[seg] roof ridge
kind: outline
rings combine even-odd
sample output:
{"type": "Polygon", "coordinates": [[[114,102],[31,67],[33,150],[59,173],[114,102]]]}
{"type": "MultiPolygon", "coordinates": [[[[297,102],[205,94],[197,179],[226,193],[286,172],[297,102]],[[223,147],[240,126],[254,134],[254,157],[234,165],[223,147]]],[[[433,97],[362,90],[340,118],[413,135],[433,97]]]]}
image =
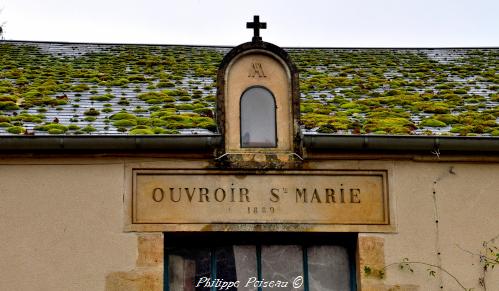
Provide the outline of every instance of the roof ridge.
{"type": "MultiPolygon", "coordinates": [[[[211,45],[189,44],[176,44],[142,43],[117,43],[95,42],[83,42],[61,41],[26,40],[1,40],[0,43],[37,43],[48,44],[79,45],[111,45],[124,46],[128,45],[133,46],[155,46],[178,47],[195,47],[218,48],[232,48],[236,46],[220,45],[211,45]]],[[[344,46],[333,47],[327,46],[283,46],[282,49],[385,49],[408,50],[418,50],[449,49],[499,49],[499,46],[478,46],[474,47],[470,46],[455,46],[429,47],[425,46],[421,47],[410,47],[396,46],[392,47],[386,46],[360,46],[362,47],[344,46]]]]}

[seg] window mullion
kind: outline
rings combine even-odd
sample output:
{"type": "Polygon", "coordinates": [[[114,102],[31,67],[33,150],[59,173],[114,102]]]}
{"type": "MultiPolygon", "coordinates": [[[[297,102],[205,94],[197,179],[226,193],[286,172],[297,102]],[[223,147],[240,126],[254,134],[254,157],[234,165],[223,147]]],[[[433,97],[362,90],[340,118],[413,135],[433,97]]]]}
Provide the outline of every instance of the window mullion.
{"type": "MultiPolygon", "coordinates": [[[[164,286],[163,290],[165,291],[169,291],[170,290],[169,285],[169,272],[170,268],[169,263],[169,255],[165,248],[164,249],[164,267],[163,278],[164,286]]],[[[165,246],[165,244],[163,245],[165,246]]]]}
{"type": "Polygon", "coordinates": [[[307,246],[303,245],[302,247],[303,259],[303,279],[304,291],[309,291],[309,285],[308,258],[308,251],[307,246]]]}
{"type": "MultiPolygon", "coordinates": [[[[217,277],[217,273],[216,254],[216,250],[215,248],[211,248],[210,252],[211,254],[211,260],[210,258],[211,264],[211,280],[216,281],[217,277]]],[[[212,288],[211,286],[211,291],[216,291],[217,289],[216,284],[213,284],[212,288]]]]}
{"type": "MultiPolygon", "coordinates": [[[[257,271],[257,280],[261,282],[262,280],[262,267],[261,250],[261,245],[257,245],[256,247],[257,271]]],[[[260,285],[258,288],[258,291],[262,291],[262,287],[260,285]]]]}

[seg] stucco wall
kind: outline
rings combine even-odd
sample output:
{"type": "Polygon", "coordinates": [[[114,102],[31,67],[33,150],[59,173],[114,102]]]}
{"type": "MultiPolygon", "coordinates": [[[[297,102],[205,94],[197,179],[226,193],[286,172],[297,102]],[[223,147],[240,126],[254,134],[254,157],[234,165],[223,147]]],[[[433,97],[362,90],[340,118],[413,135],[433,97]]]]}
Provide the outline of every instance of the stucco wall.
{"type": "MultiPolygon", "coordinates": [[[[396,197],[396,214],[399,233],[382,235],[385,239],[385,260],[387,264],[407,258],[412,261],[419,261],[439,265],[458,278],[465,287],[481,290],[478,280],[483,275],[478,256],[469,253],[479,254],[482,249],[482,242],[487,241],[499,235],[499,164],[463,163],[430,163],[396,162],[393,169],[393,185],[392,192],[396,197]]],[[[414,264],[414,273],[399,270],[395,265],[388,270],[388,283],[413,283],[421,286],[421,290],[440,290],[440,285],[445,290],[462,290],[450,276],[445,274],[440,277],[434,278],[429,275],[426,266],[414,264]]],[[[486,274],[487,290],[499,290],[499,269],[486,274]]],[[[499,238],[495,245],[499,245],[499,238]]]]}
{"type": "MultiPolygon", "coordinates": [[[[0,290],[104,290],[106,275],[115,271],[125,271],[134,268],[137,255],[136,233],[123,233],[124,218],[123,203],[125,161],[121,159],[81,159],[63,160],[39,159],[11,160],[5,159],[0,162],[0,290]]],[[[386,265],[406,259],[440,265],[459,279],[465,286],[479,290],[478,279],[482,275],[478,257],[467,252],[478,253],[482,247],[482,242],[499,235],[499,163],[428,162],[398,161],[317,161],[308,166],[313,169],[388,169],[392,206],[397,226],[397,233],[383,234],[360,234],[364,236],[376,236],[384,239],[386,265]]],[[[460,290],[452,278],[444,274],[435,278],[428,275],[427,267],[414,265],[415,272],[400,271],[395,264],[387,269],[386,285],[409,284],[420,285],[419,290],[439,290],[442,283],[445,290],[460,290]]],[[[155,162],[148,158],[148,164],[176,167],[189,165],[189,161],[184,163],[161,161],[155,162]]],[[[498,269],[489,273],[486,279],[489,286],[499,286],[498,269]]],[[[197,163],[192,165],[198,166],[207,164],[197,163]]]]}
{"type": "MultiPolygon", "coordinates": [[[[135,264],[136,254],[136,234],[122,233],[123,217],[122,205],[123,187],[123,163],[112,162],[97,165],[87,164],[5,165],[0,165],[0,290],[104,290],[105,276],[110,270],[124,270],[132,268],[135,264]]],[[[85,163],[92,161],[78,161],[85,163]]],[[[50,163],[54,161],[44,161],[50,163]]]]}

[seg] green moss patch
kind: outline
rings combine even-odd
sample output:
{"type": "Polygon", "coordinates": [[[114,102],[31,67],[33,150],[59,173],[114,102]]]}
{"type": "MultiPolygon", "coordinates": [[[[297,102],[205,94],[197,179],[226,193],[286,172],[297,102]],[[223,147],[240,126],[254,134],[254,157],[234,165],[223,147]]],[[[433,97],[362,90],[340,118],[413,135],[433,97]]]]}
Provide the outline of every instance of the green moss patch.
{"type": "Polygon", "coordinates": [[[135,120],[137,117],[133,114],[132,114],[125,112],[120,112],[110,116],[110,119],[113,120],[125,120],[123,119],[131,120],[135,120]]]}
{"type": "Polygon", "coordinates": [[[80,128],[80,127],[74,124],[70,124],[69,126],[68,124],[68,130],[74,130],[72,131],[76,130],[79,130],[80,128]]]}
{"type": "Polygon", "coordinates": [[[45,131],[49,133],[50,134],[63,134],[68,131],[68,127],[64,125],[57,123],[48,123],[43,125],[37,126],[36,125],[35,130],[45,131]]]}
{"type": "Polygon", "coordinates": [[[115,98],[115,96],[111,94],[105,94],[103,95],[97,96],[93,96],[90,98],[91,100],[100,101],[108,101],[114,98],[115,98]]]}
{"type": "Polygon", "coordinates": [[[368,120],[364,127],[365,132],[369,133],[390,134],[409,134],[417,128],[416,125],[409,120],[405,118],[395,117],[391,117],[387,118],[377,119],[372,119],[368,120]]]}
{"type": "Polygon", "coordinates": [[[88,125],[84,127],[80,130],[86,133],[88,133],[95,132],[96,130],[92,125],[88,125]]]}
{"type": "Polygon", "coordinates": [[[117,120],[113,122],[113,125],[116,127],[130,127],[135,126],[137,125],[137,121],[134,119],[120,119],[122,120],[117,120]]]}
{"type": "Polygon", "coordinates": [[[175,83],[174,83],[170,81],[161,81],[155,86],[158,88],[168,88],[175,87],[175,83]]]}
{"type": "Polygon", "coordinates": [[[445,122],[438,120],[430,118],[426,118],[428,119],[425,119],[420,122],[420,126],[433,127],[444,127],[448,125],[445,122]]]}
{"type": "Polygon", "coordinates": [[[15,110],[19,109],[19,107],[15,102],[9,101],[0,101],[0,110],[15,110]]]}
{"type": "Polygon", "coordinates": [[[151,113],[151,116],[156,124],[159,125],[159,121],[161,122],[161,126],[163,126],[168,129],[195,128],[203,128],[211,131],[216,132],[217,128],[216,124],[213,118],[203,116],[193,113],[179,114],[175,114],[174,110],[165,109],[151,113]]]}
{"type": "Polygon", "coordinates": [[[166,92],[162,91],[164,92],[150,92],[139,94],[138,93],[137,98],[144,101],[149,104],[157,104],[169,102],[174,102],[176,98],[170,97],[166,92]]]}
{"type": "Polygon", "coordinates": [[[17,101],[18,97],[14,95],[1,95],[0,98],[0,102],[10,101],[15,103],[17,101]]]}
{"type": "Polygon", "coordinates": [[[90,90],[90,87],[86,84],[76,84],[78,85],[74,85],[71,89],[71,91],[77,92],[81,92],[90,90]]]}
{"type": "Polygon", "coordinates": [[[94,108],[92,108],[88,109],[88,110],[84,112],[84,115],[91,116],[97,116],[101,113],[99,111],[94,108]]]}
{"type": "Polygon", "coordinates": [[[417,109],[422,111],[426,113],[439,113],[437,114],[449,113],[450,111],[449,105],[447,103],[439,102],[417,102],[414,104],[417,109]]]}
{"type": "Polygon", "coordinates": [[[25,132],[26,131],[25,128],[24,128],[20,126],[11,126],[6,129],[6,131],[12,134],[21,134],[25,132]]]}

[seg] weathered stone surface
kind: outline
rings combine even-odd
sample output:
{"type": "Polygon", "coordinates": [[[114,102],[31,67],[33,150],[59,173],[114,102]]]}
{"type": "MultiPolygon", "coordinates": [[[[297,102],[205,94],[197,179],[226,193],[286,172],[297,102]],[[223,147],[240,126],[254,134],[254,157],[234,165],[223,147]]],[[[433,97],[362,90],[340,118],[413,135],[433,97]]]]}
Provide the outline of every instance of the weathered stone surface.
{"type": "Polygon", "coordinates": [[[418,291],[419,289],[420,288],[416,285],[394,285],[387,290],[390,291],[418,291]]]}
{"type": "Polygon", "coordinates": [[[137,267],[147,267],[162,266],[164,257],[163,254],[163,234],[147,234],[143,235],[138,235],[138,248],[137,267]]]}
{"type": "Polygon", "coordinates": [[[377,270],[381,270],[385,267],[384,250],[384,239],[379,237],[367,236],[358,236],[358,251],[361,274],[361,279],[370,278],[368,279],[377,278],[376,273],[369,276],[363,271],[365,267],[369,267],[373,271],[377,270]]]}
{"type": "Polygon", "coordinates": [[[138,256],[136,262],[137,268],[130,271],[120,272],[112,272],[106,276],[106,291],[159,291],[163,290],[163,236],[162,232],[157,234],[139,234],[137,237],[138,256]]]}
{"type": "Polygon", "coordinates": [[[370,284],[365,286],[364,286],[359,290],[362,291],[418,291],[419,287],[415,285],[395,285],[375,284],[370,284]]]}
{"type": "Polygon", "coordinates": [[[362,291],[387,291],[385,285],[381,283],[382,281],[379,271],[383,269],[385,265],[384,254],[384,242],[383,238],[370,236],[358,236],[358,249],[359,271],[360,275],[359,282],[362,291]],[[371,274],[367,275],[364,268],[368,268],[371,270],[371,274]]]}
{"type": "Polygon", "coordinates": [[[255,172],[241,171],[229,174],[222,171],[171,171],[150,169],[152,170],[133,170],[134,187],[131,201],[132,207],[132,224],[179,224],[220,223],[287,223],[341,225],[389,225],[387,182],[387,171],[359,171],[353,172],[331,171],[268,171],[263,175],[255,172]]]}
{"type": "Polygon", "coordinates": [[[388,287],[386,285],[382,284],[368,284],[370,285],[365,284],[367,285],[362,285],[360,290],[363,291],[387,291],[388,289],[388,287]]]}
{"type": "Polygon", "coordinates": [[[240,110],[239,104],[241,95],[247,88],[254,86],[262,86],[268,89],[273,93],[276,103],[276,120],[278,140],[278,148],[273,148],[271,152],[293,152],[301,155],[299,128],[300,99],[298,77],[298,70],[287,53],[279,47],[267,42],[249,42],[233,48],[224,58],[219,67],[217,78],[217,104],[217,121],[220,133],[225,136],[224,143],[219,154],[231,152],[251,152],[268,151],[268,149],[260,148],[240,148],[239,121],[238,115],[240,110]],[[258,67],[258,73],[253,69],[258,67]]]}
{"type": "Polygon", "coordinates": [[[360,286],[361,291],[419,291],[419,286],[415,285],[386,285],[382,283],[386,275],[384,272],[385,262],[384,243],[384,239],[380,237],[368,236],[358,236],[358,256],[359,260],[360,286]],[[364,271],[365,267],[370,268],[372,273],[368,276],[364,271]],[[380,271],[383,271],[383,276],[380,276],[380,271]]]}
{"type": "Polygon", "coordinates": [[[225,114],[225,148],[226,152],[291,152],[293,149],[293,137],[294,129],[292,100],[291,98],[291,84],[289,68],[285,67],[275,55],[260,52],[247,54],[239,57],[234,60],[229,67],[226,77],[224,103],[225,114]],[[271,91],[275,99],[276,110],[275,113],[275,121],[277,129],[277,147],[271,149],[259,148],[242,148],[241,142],[240,103],[242,94],[248,89],[256,86],[261,86],[271,91]],[[256,66],[261,70],[256,76],[252,72],[256,66]]]}
{"type": "Polygon", "coordinates": [[[106,278],[106,291],[163,291],[163,273],[162,268],[148,268],[143,270],[139,269],[127,272],[114,272],[109,274],[106,278]]]}

